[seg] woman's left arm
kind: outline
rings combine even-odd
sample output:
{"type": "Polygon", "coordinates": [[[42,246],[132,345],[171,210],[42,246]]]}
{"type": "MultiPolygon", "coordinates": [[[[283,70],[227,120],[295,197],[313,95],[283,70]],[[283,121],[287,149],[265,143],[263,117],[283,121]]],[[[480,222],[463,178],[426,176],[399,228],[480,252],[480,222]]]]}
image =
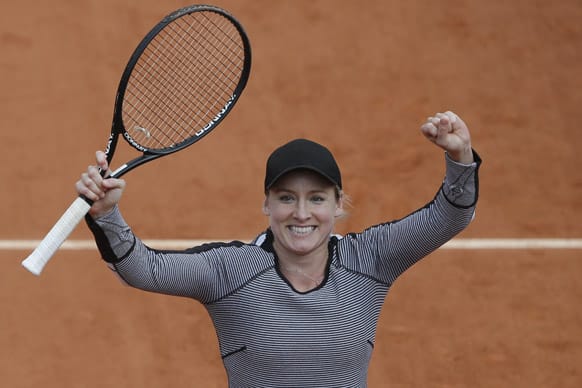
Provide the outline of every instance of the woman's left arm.
{"type": "Polygon", "coordinates": [[[428,118],[421,128],[422,133],[432,142],[445,150],[446,171],[445,178],[435,198],[430,202],[402,219],[370,227],[356,239],[365,245],[372,244],[377,255],[375,263],[369,263],[373,269],[371,274],[391,284],[401,274],[415,263],[444,244],[467,227],[473,218],[479,190],[478,179],[478,171],[481,161],[480,157],[471,147],[471,137],[466,125],[455,113],[448,111],[428,118]]]}

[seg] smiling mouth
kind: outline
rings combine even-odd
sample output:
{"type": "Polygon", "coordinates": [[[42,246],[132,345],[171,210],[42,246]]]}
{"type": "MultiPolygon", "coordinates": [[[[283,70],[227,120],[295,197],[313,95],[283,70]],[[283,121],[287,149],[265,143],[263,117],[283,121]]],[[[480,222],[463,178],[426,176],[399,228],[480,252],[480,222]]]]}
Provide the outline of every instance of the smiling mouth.
{"type": "Polygon", "coordinates": [[[288,229],[293,233],[297,235],[306,235],[310,233],[316,229],[316,227],[314,226],[289,226],[288,229]]]}

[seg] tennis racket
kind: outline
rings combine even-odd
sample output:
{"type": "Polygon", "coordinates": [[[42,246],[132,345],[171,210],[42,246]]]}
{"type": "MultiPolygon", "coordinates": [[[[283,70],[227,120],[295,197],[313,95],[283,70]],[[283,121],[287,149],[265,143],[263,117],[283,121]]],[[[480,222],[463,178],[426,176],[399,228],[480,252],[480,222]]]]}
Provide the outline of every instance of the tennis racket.
{"type": "MultiPolygon", "coordinates": [[[[118,178],[133,169],[145,163],[188,147],[210,133],[226,116],[232,109],[246,85],[250,73],[251,61],[250,43],[242,26],[232,15],[217,7],[205,5],[193,5],[173,12],[160,21],[141,41],[131,56],[120,80],[115,101],[111,133],[105,149],[108,161],[111,161],[120,137],[142,154],[113,171],[109,177],[118,178]]],[[[70,206],[36,248],[21,264],[34,275],[39,275],[47,263],[88,212],[93,203],[81,195],[70,206]]]]}

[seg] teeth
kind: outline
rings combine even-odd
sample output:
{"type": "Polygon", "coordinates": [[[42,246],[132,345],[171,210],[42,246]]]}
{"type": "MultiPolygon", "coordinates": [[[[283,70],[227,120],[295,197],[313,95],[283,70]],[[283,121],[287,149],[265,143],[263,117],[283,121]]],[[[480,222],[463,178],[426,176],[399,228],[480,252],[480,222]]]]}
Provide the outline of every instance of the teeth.
{"type": "Polygon", "coordinates": [[[290,226],[289,228],[293,233],[300,234],[307,234],[314,230],[316,228],[312,226],[298,227],[300,226],[290,226]]]}

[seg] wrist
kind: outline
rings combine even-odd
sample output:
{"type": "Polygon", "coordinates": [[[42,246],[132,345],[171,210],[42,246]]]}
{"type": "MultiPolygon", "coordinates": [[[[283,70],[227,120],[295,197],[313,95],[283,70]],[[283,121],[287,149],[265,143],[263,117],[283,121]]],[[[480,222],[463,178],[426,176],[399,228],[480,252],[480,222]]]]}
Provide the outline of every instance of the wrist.
{"type": "Polygon", "coordinates": [[[115,206],[110,207],[112,208],[100,209],[92,209],[89,211],[89,215],[95,220],[102,218],[112,213],[115,208],[115,206]]]}
{"type": "Polygon", "coordinates": [[[468,145],[468,146],[460,150],[448,150],[446,151],[449,157],[454,161],[458,163],[465,164],[469,164],[474,163],[475,160],[474,157],[472,149],[470,145],[468,145]]]}

